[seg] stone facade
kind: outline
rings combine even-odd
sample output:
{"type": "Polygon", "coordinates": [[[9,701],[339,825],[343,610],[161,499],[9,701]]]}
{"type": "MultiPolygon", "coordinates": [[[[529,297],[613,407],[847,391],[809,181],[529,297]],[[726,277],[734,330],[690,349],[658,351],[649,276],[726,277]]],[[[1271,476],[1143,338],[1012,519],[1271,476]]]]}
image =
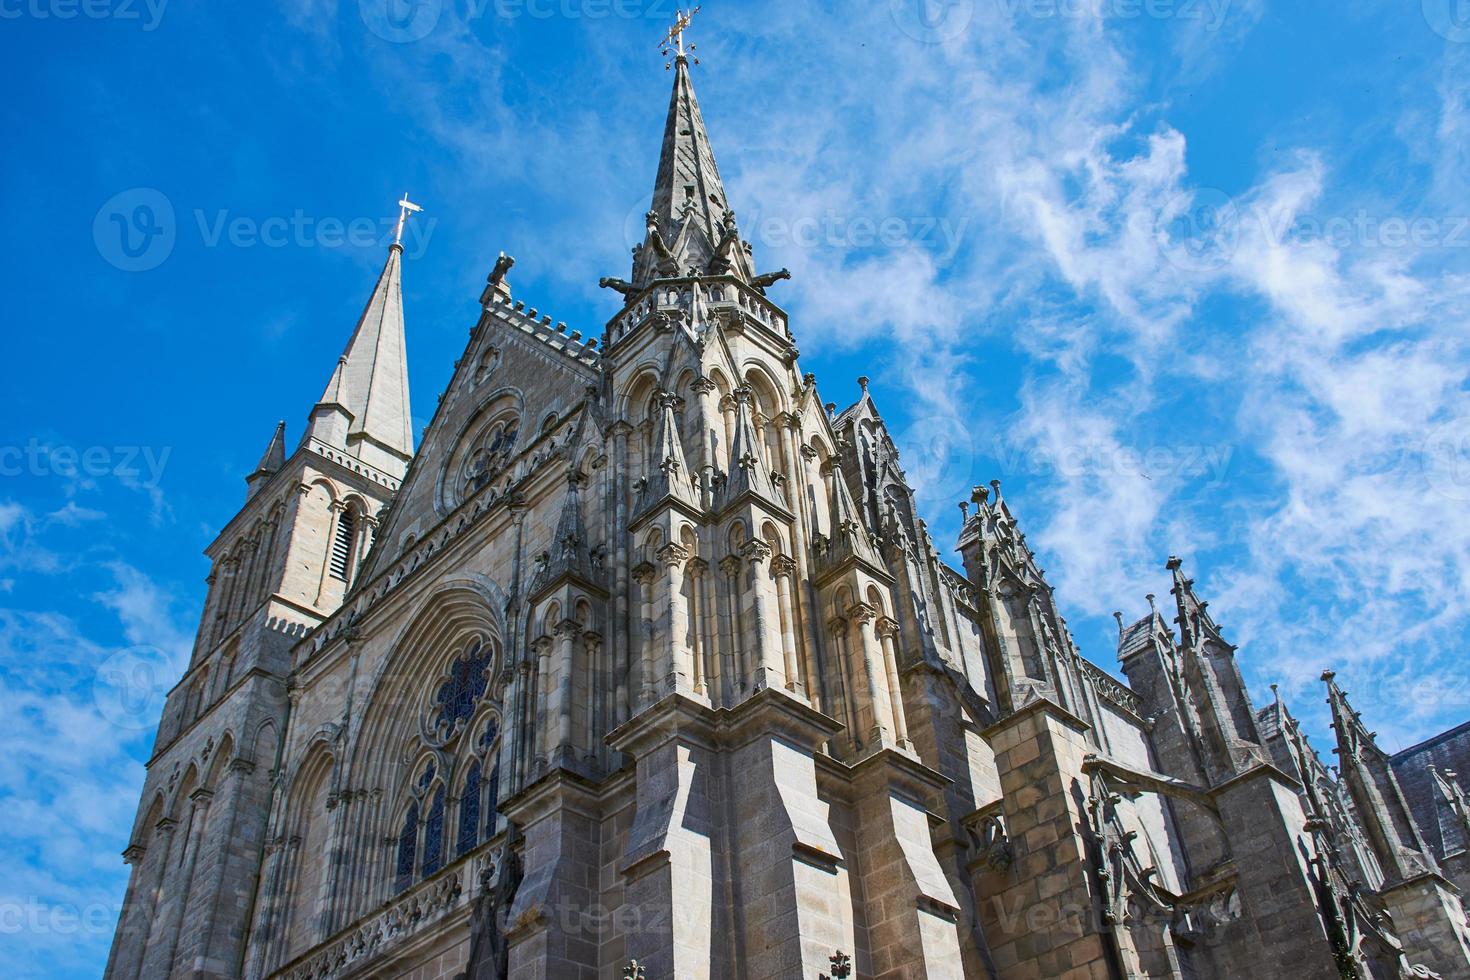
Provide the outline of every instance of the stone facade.
{"type": "Polygon", "coordinates": [[[1382,754],[1329,677],[1343,772],[1327,770],[1282,702],[1256,711],[1228,643],[1174,560],[1174,623],[1157,610],[1119,633],[1124,684],[1082,658],[999,484],[974,491],[958,548],[963,571],[945,564],[920,517],[895,444],[869,391],[842,413],[824,404],[771,290],[786,273],[762,274],[730,208],[683,56],[679,58],[648,226],[628,280],[604,279],[623,306],[594,340],[515,298],[503,255],[490,277],[468,345],[417,452],[413,451],[397,245],[294,453],[279,426],[248,486],[247,502],[208,551],[214,567],[192,664],[169,698],[127,854],[133,872],[107,975],[111,979],[555,978],[1201,978],[1470,977],[1470,951],[1458,887],[1470,815],[1452,770],[1382,754]]]}

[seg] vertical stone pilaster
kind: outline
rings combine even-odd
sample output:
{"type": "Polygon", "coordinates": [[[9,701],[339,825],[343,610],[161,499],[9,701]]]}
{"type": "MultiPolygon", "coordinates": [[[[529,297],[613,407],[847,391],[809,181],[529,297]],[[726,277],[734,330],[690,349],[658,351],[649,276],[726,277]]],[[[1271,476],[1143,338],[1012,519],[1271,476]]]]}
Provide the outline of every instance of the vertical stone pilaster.
{"type": "Polygon", "coordinates": [[[981,913],[996,968],[1002,977],[1114,979],[1118,975],[1106,937],[1099,931],[1101,900],[1095,889],[1088,844],[1080,829],[1087,825],[1086,803],[1089,780],[1083,773],[1082,762],[1091,751],[1084,723],[1047,700],[1037,700],[983,732],[994,751],[1003,795],[1003,816],[1013,853],[1012,865],[999,879],[1000,888],[981,901],[981,913]]]}
{"type": "Polygon", "coordinates": [[[959,921],[961,908],[934,848],[928,800],[938,798],[948,780],[914,760],[890,749],[873,754],[854,766],[851,777],[855,824],[860,828],[858,857],[873,977],[936,980],[965,980],[959,921]]]}
{"type": "Polygon", "coordinates": [[[504,815],[522,829],[523,849],[520,859],[525,872],[511,907],[506,937],[509,944],[509,977],[513,980],[552,980],[596,974],[600,931],[596,890],[601,818],[595,787],[572,771],[557,769],[505,803],[504,815]]]}
{"type": "Polygon", "coordinates": [[[1437,874],[1431,874],[1385,888],[1380,894],[1392,918],[1397,935],[1403,943],[1409,961],[1414,964],[1423,964],[1444,978],[1470,977],[1470,931],[1462,904],[1454,886],[1437,874]]]}
{"type": "Polygon", "coordinates": [[[686,978],[734,977],[733,964],[721,966],[729,957],[728,945],[714,946],[714,935],[730,935],[732,910],[724,903],[725,888],[716,886],[716,879],[728,879],[728,865],[715,863],[722,804],[713,738],[714,712],[676,694],[636,717],[608,738],[614,748],[635,760],[637,807],[618,866],[623,883],[626,954],[643,965],[650,975],[686,978]]]}
{"type": "Polygon", "coordinates": [[[1293,980],[1340,980],[1308,865],[1315,853],[1297,785],[1273,767],[1262,765],[1212,789],[1233,862],[1239,873],[1238,886],[1243,912],[1242,921],[1231,926],[1236,942],[1208,947],[1209,952],[1230,964],[1215,963],[1225,977],[1290,975],[1293,980]]]}

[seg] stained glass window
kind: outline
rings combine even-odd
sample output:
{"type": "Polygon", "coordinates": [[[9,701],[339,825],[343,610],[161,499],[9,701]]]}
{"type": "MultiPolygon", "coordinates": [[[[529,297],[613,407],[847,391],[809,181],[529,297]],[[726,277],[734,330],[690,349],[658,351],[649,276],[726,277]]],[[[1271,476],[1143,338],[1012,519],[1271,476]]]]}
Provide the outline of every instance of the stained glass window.
{"type": "Polygon", "coordinates": [[[436,697],[438,710],[436,726],[441,738],[445,738],[473,715],[476,704],[484,694],[488,684],[487,671],[490,665],[490,648],[477,640],[451,667],[449,680],[442,685],[436,697]]]}
{"type": "Polygon", "coordinates": [[[398,850],[395,879],[395,892],[404,892],[413,882],[413,875],[416,859],[418,824],[418,803],[410,804],[398,842],[398,850]]]}
{"type": "Polygon", "coordinates": [[[431,761],[426,767],[419,780],[418,785],[420,792],[425,791],[433,781],[436,770],[434,765],[431,761]]]}
{"type": "Polygon", "coordinates": [[[482,771],[481,763],[477,760],[472,765],[465,782],[460,807],[460,817],[457,853],[462,856],[476,847],[479,841],[479,828],[481,807],[482,771]]]}
{"type": "Polygon", "coordinates": [[[426,821],[422,876],[426,878],[436,873],[443,865],[443,855],[445,812],[446,799],[444,787],[440,786],[435,795],[426,821]]]}

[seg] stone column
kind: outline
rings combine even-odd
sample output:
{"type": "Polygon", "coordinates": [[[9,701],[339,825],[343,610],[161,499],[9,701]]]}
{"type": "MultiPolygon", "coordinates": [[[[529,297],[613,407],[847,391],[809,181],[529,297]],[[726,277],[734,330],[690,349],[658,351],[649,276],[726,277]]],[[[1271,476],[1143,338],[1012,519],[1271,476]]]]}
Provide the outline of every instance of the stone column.
{"type": "Polygon", "coordinates": [[[549,708],[550,658],[553,642],[551,638],[543,636],[535,641],[536,665],[534,676],[534,687],[536,698],[533,727],[533,736],[537,749],[532,765],[535,775],[530,778],[535,779],[551,761],[547,745],[550,740],[549,708]]]}
{"type": "Polygon", "coordinates": [[[781,662],[780,642],[775,619],[771,577],[766,567],[774,552],[764,541],[753,539],[744,545],[740,552],[749,564],[755,646],[755,662],[752,680],[754,690],[785,686],[784,669],[781,662]]]}
{"type": "Polygon", "coordinates": [[[684,566],[692,555],[688,549],[677,543],[669,543],[658,551],[657,556],[667,569],[664,581],[667,591],[667,644],[662,663],[657,673],[661,681],[659,696],[676,691],[687,692],[690,688],[692,669],[689,639],[689,604],[683,593],[685,575],[684,566]]]}
{"type": "MultiPolygon", "coordinates": [[[[575,656],[576,642],[583,629],[581,624],[571,618],[560,622],[556,628],[556,643],[558,650],[558,670],[555,676],[554,707],[550,714],[556,718],[554,748],[550,755],[550,764],[554,766],[571,760],[573,745],[573,683],[576,669],[575,656]]],[[[548,687],[554,678],[548,677],[548,687]]]]}
{"type": "Polygon", "coordinates": [[[700,469],[702,479],[701,496],[703,506],[707,508],[712,504],[713,479],[715,471],[715,452],[713,427],[717,416],[714,399],[715,383],[705,376],[694,380],[692,387],[698,398],[698,413],[701,429],[701,441],[702,455],[700,469]]]}
{"type": "Polygon", "coordinates": [[[901,684],[897,666],[898,658],[897,644],[900,631],[898,623],[885,617],[877,622],[877,631],[883,649],[894,736],[899,747],[912,750],[912,744],[908,736],[901,684]]]}
{"type": "Polygon", "coordinates": [[[878,611],[864,603],[858,603],[848,610],[848,619],[852,628],[854,646],[862,657],[866,686],[866,705],[871,713],[870,747],[889,743],[892,737],[893,725],[889,716],[891,709],[882,690],[881,673],[882,654],[874,626],[878,611]]]}
{"type": "Polygon", "coordinates": [[[741,595],[739,575],[744,563],[738,556],[731,555],[721,560],[720,567],[726,578],[726,609],[724,617],[727,627],[726,640],[720,660],[723,683],[722,702],[728,705],[744,694],[747,673],[743,645],[743,637],[740,623],[741,595]]]}
{"type": "Polygon", "coordinates": [[[628,438],[631,428],[626,422],[616,422],[611,428],[613,443],[612,469],[614,481],[615,512],[611,536],[616,543],[614,559],[615,579],[610,661],[617,674],[616,717],[620,725],[631,716],[633,709],[627,674],[632,662],[629,629],[629,567],[627,521],[628,495],[628,438]]]}
{"type": "Polygon", "coordinates": [[[607,711],[608,699],[605,695],[605,678],[608,673],[603,665],[604,647],[601,635],[592,631],[583,633],[586,683],[585,701],[587,708],[584,744],[587,749],[585,759],[595,761],[604,755],[601,736],[612,727],[607,722],[607,711]]]}
{"type": "Polygon", "coordinates": [[[645,707],[656,700],[654,654],[654,615],[653,586],[655,575],[655,567],[645,561],[632,571],[639,588],[640,598],[640,633],[639,637],[640,659],[640,689],[639,708],[645,707]]]}
{"type": "Polygon", "coordinates": [[[850,693],[853,682],[849,638],[851,631],[848,621],[840,617],[834,617],[828,624],[828,631],[833,640],[834,657],[837,662],[833,671],[836,684],[836,696],[845,725],[848,745],[855,752],[864,744],[856,696],[850,693]]]}
{"type": "Polygon", "coordinates": [[[799,667],[795,624],[796,616],[792,585],[796,570],[796,563],[792,558],[782,555],[775,558],[772,563],[772,572],[776,577],[782,646],[786,677],[786,689],[804,695],[805,687],[799,667]]]}
{"type": "Polygon", "coordinates": [[[707,635],[709,615],[706,591],[708,563],[697,557],[688,562],[688,571],[691,583],[691,609],[693,622],[691,633],[693,640],[692,663],[692,676],[694,693],[702,696],[707,694],[707,669],[705,661],[711,644],[707,635]]]}

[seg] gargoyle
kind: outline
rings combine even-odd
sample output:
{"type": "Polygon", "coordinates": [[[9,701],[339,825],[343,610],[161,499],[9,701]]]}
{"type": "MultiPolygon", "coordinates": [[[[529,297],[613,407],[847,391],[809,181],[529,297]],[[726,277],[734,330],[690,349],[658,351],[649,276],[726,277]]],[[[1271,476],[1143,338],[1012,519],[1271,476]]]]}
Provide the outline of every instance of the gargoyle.
{"type": "Polygon", "coordinates": [[[755,276],[751,281],[751,285],[763,294],[766,289],[778,282],[785,280],[790,280],[792,276],[788,269],[784,268],[778,272],[755,276]]]}
{"type": "Polygon", "coordinates": [[[727,210],[724,215],[721,239],[708,265],[709,273],[715,275],[725,275],[733,268],[731,254],[740,241],[735,212],[727,210]]]}
{"type": "Polygon", "coordinates": [[[488,285],[499,287],[504,280],[509,271],[515,264],[516,260],[502,252],[499,256],[495,265],[488,279],[488,285]]]}
{"type": "Polygon", "coordinates": [[[652,245],[660,259],[665,261],[673,259],[673,253],[665,241],[659,228],[657,212],[650,210],[646,216],[646,229],[649,241],[652,245]]]}
{"type": "Polygon", "coordinates": [[[599,280],[599,286],[602,288],[615,290],[630,301],[641,292],[640,288],[620,278],[606,277],[599,280]]]}

